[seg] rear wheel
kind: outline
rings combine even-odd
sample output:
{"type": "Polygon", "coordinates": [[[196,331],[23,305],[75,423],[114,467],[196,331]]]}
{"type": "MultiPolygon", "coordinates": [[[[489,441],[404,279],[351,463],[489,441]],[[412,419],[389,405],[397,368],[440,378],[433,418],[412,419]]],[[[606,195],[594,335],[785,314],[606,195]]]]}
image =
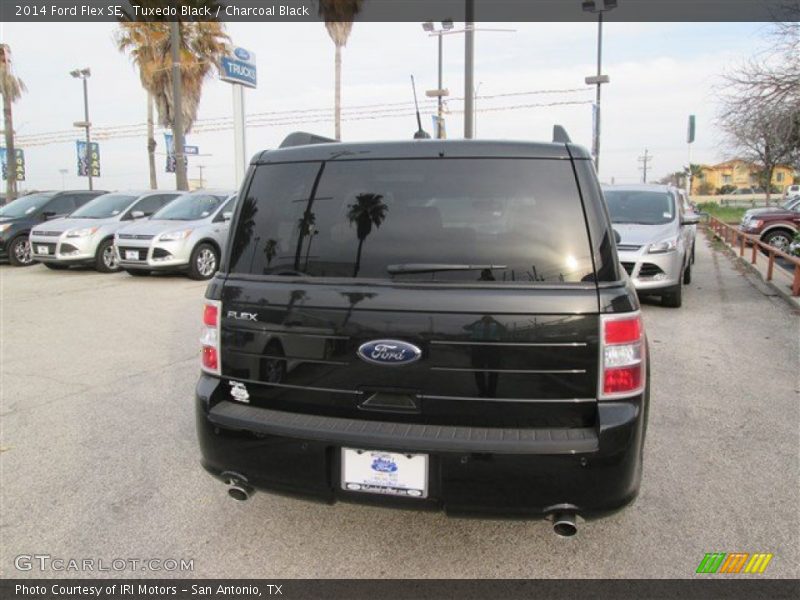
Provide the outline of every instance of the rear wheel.
{"type": "Polygon", "coordinates": [[[47,263],[43,263],[48,269],[55,270],[64,270],[68,268],[68,265],[53,263],[45,262],[47,263]]]}
{"type": "Polygon", "coordinates": [[[100,244],[96,253],[95,260],[95,267],[98,272],[105,273],[118,272],[120,269],[117,262],[112,239],[107,239],[100,244]]]}
{"type": "Polygon", "coordinates": [[[686,267],[684,271],[683,278],[683,283],[687,285],[691,283],[692,279],[692,268],[691,263],[686,266],[686,267]]]}
{"type": "Polygon", "coordinates": [[[126,272],[130,275],[139,277],[140,276],[147,276],[151,273],[150,272],[146,270],[132,269],[125,269],[126,272]]]}
{"type": "Polygon", "coordinates": [[[668,291],[662,292],[662,306],[672,308],[679,308],[682,304],[682,283],[680,282],[668,291]]]}
{"type": "Polygon", "coordinates": [[[214,247],[206,243],[201,243],[192,252],[188,273],[190,278],[197,280],[206,280],[212,278],[218,267],[218,256],[214,247]]]}
{"type": "Polygon", "coordinates": [[[31,246],[27,235],[20,235],[12,240],[8,247],[9,261],[12,266],[31,266],[34,262],[32,255],[31,246]]]}
{"type": "Polygon", "coordinates": [[[691,263],[694,264],[695,262],[695,249],[696,243],[697,242],[693,243],[691,253],[691,263]]]}

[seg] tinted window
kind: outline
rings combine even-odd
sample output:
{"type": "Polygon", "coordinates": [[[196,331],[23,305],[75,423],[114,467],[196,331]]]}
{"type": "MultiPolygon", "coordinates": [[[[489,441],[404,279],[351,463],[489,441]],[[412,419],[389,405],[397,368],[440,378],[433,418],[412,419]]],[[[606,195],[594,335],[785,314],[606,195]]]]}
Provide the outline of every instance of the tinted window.
{"type": "Polygon", "coordinates": [[[183,195],[171,202],[153,215],[153,219],[176,220],[195,220],[204,218],[210,216],[218,207],[225,197],[201,193],[192,193],[183,195]]]}
{"type": "Polygon", "coordinates": [[[0,216],[10,218],[15,218],[33,214],[55,195],[55,192],[41,193],[28,195],[14,200],[0,208],[0,216]]]}
{"type": "Polygon", "coordinates": [[[517,159],[440,159],[436,160],[373,160],[329,162],[323,168],[313,163],[265,165],[257,169],[239,215],[232,253],[231,272],[262,274],[393,279],[399,281],[575,282],[592,278],[590,246],[574,174],[570,161],[517,159]]]}
{"type": "Polygon", "coordinates": [[[70,216],[76,218],[92,218],[99,219],[110,218],[120,214],[135,200],[136,196],[130,195],[112,193],[100,196],[85,204],[73,212],[70,216]]]}
{"type": "Polygon", "coordinates": [[[633,190],[605,190],[604,194],[612,222],[620,224],[627,223],[646,224],[650,225],[670,223],[675,217],[675,203],[674,198],[669,192],[633,190]]]}

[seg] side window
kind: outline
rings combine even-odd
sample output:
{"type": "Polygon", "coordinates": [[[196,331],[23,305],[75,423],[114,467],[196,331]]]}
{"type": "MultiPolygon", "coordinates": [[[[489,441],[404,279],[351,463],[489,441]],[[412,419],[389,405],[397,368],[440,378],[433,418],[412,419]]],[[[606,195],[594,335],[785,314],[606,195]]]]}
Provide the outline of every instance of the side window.
{"type": "Polygon", "coordinates": [[[232,198],[224,204],[222,208],[217,214],[213,222],[222,222],[225,220],[223,215],[227,212],[233,212],[235,206],[235,202],[236,198],[232,198]]]}
{"type": "Polygon", "coordinates": [[[54,215],[64,215],[73,211],[76,207],[75,197],[70,195],[62,195],[55,198],[48,203],[44,209],[44,212],[54,215]]]}
{"type": "Polygon", "coordinates": [[[149,196],[139,201],[132,207],[130,212],[137,211],[143,212],[146,216],[150,216],[163,206],[176,197],[175,195],[152,195],[154,196],[149,196]]]}

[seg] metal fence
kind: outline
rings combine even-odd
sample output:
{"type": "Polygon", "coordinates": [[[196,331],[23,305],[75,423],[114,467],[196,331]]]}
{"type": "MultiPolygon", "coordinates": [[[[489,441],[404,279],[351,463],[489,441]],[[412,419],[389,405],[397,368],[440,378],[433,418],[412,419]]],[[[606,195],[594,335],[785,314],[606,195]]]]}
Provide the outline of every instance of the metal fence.
{"type": "Polygon", "coordinates": [[[728,224],[712,216],[708,216],[707,227],[713,232],[716,237],[731,245],[734,249],[738,248],[739,256],[744,258],[747,248],[751,247],[751,254],[750,263],[756,266],[759,254],[763,253],[768,255],[762,259],[768,261],[766,277],[766,281],[772,281],[775,267],[775,259],[779,257],[789,262],[794,268],[793,280],[791,286],[792,296],[800,296],[800,258],[789,254],[762,242],[757,235],[744,233],[735,225],[728,224]]]}

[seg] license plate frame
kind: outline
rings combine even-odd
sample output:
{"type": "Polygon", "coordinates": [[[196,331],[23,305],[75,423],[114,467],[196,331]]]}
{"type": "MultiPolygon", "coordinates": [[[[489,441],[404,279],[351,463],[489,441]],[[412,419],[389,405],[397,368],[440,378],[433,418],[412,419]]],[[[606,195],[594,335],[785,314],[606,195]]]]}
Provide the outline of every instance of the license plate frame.
{"type": "Polygon", "coordinates": [[[430,456],[424,453],[402,453],[380,450],[342,447],[340,454],[340,486],[344,491],[420,499],[428,498],[430,456]]]}

